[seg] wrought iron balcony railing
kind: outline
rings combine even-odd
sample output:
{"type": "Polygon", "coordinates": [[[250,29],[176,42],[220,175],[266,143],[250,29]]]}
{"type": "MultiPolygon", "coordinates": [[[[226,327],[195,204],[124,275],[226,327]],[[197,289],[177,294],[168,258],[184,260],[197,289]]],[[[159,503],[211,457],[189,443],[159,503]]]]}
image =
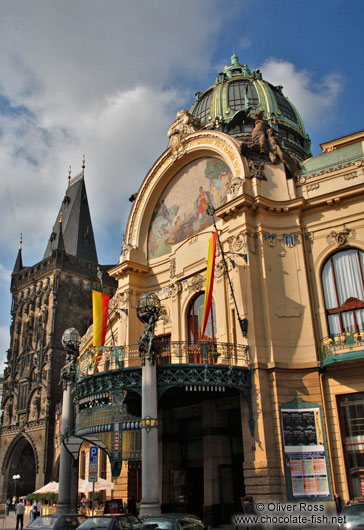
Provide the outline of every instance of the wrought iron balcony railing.
{"type": "MultiPolygon", "coordinates": [[[[229,343],[211,342],[188,342],[176,341],[159,345],[159,352],[157,364],[161,365],[170,364],[218,364],[232,366],[249,366],[249,346],[229,343]]],[[[85,376],[100,372],[125,368],[141,366],[141,361],[139,355],[138,345],[128,345],[126,346],[98,347],[92,347],[80,355],[78,365],[78,379],[85,376]]]]}
{"type": "Polygon", "coordinates": [[[321,339],[320,343],[321,361],[325,361],[329,357],[337,355],[355,351],[359,351],[364,348],[364,331],[359,332],[346,332],[336,335],[332,335],[323,339],[321,339]]]}

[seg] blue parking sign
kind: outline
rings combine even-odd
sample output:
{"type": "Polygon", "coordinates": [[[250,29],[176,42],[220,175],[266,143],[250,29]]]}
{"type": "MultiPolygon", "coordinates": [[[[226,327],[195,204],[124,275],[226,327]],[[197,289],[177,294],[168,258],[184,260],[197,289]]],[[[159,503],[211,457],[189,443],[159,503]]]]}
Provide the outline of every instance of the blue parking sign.
{"type": "Polygon", "coordinates": [[[90,452],[89,461],[93,463],[98,461],[98,446],[91,446],[90,448],[90,452]]]}

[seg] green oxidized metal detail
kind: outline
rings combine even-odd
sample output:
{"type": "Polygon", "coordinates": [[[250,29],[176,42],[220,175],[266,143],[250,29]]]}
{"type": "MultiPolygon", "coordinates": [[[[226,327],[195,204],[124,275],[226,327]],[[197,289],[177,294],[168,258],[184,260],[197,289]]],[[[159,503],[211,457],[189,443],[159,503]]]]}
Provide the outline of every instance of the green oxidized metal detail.
{"type": "Polygon", "coordinates": [[[202,124],[204,128],[213,128],[240,138],[249,137],[249,120],[254,121],[261,110],[265,113],[263,119],[267,120],[268,124],[283,136],[285,149],[292,150],[301,161],[311,156],[309,136],[305,132],[303,123],[298,111],[283,93],[281,86],[275,87],[263,79],[260,70],[251,71],[247,65],[240,64],[238,57],[234,54],[231,58],[231,64],[224,67],[223,71],[218,74],[215,84],[203,92],[196,92],[197,98],[189,112],[199,118],[199,103],[212,91],[208,118],[204,115],[202,124]],[[229,105],[229,86],[236,81],[240,81],[255,88],[259,100],[257,105],[251,98],[248,102],[242,99],[240,107],[232,109],[229,105]],[[231,120],[234,126],[228,126],[231,120]],[[242,116],[245,111],[245,118],[242,116]],[[241,128],[236,128],[237,124],[241,128]]]}
{"type": "MultiPolygon", "coordinates": [[[[200,364],[174,364],[174,365],[157,366],[157,377],[158,397],[160,398],[166,390],[175,387],[193,387],[193,391],[235,389],[243,393],[247,401],[249,412],[251,432],[254,433],[254,423],[251,393],[251,372],[249,368],[236,366],[200,364]]],[[[74,391],[74,398],[76,402],[102,392],[134,391],[141,396],[141,367],[135,367],[97,373],[79,380],[74,391]]]]}
{"type": "Polygon", "coordinates": [[[346,146],[339,149],[323,153],[308,160],[303,164],[299,175],[300,178],[309,179],[309,178],[321,176],[327,173],[355,165],[356,162],[363,162],[363,150],[361,142],[352,145],[346,146]]]}

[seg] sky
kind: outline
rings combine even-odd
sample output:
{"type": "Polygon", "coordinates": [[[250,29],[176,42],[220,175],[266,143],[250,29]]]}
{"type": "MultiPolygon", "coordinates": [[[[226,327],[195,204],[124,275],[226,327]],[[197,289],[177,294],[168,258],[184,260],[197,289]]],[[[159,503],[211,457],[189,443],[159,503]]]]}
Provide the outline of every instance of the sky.
{"type": "Polygon", "coordinates": [[[207,90],[234,53],[251,69],[260,68],[265,79],[275,85],[283,85],[283,93],[297,106],[312,141],[312,154],[321,152],[320,143],[364,129],[364,99],[362,95],[364,82],[364,0],[135,0],[0,0],[0,222],[0,373],[9,347],[11,272],[15,263],[21,233],[23,240],[23,264],[30,267],[41,260],[67,186],[70,165],[73,177],[81,171],[83,154],[86,160],[85,179],[99,261],[102,265],[118,263],[125,228],[131,205],[127,198],[138,189],[148,171],[168,145],[167,130],[181,108],[189,109],[195,100],[194,92],[207,90]]]}

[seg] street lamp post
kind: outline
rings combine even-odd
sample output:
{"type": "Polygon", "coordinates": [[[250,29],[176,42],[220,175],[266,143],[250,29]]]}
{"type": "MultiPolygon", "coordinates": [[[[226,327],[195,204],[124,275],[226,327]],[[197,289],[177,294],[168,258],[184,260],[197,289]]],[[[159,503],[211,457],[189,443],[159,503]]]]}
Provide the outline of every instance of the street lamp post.
{"type": "Polygon", "coordinates": [[[16,497],[17,481],[22,477],[18,474],[14,474],[12,478],[13,478],[14,482],[14,497],[16,497]]]}
{"type": "Polygon", "coordinates": [[[157,404],[157,391],[156,360],[158,352],[154,333],[155,325],[160,313],[160,299],[153,293],[145,293],[139,298],[136,309],[138,318],[144,323],[144,331],[138,342],[139,352],[142,362],[142,480],[142,497],[139,511],[140,515],[158,515],[161,513],[159,492],[158,433],[157,404]]]}
{"type": "Polygon", "coordinates": [[[75,501],[72,494],[72,482],[73,460],[71,455],[67,450],[63,442],[64,437],[68,436],[73,431],[74,423],[74,412],[72,396],[72,388],[75,382],[76,370],[76,361],[80,340],[80,333],[74,328],[67,328],[62,337],[62,343],[66,351],[66,363],[61,372],[61,380],[63,387],[62,416],[61,431],[60,462],[59,475],[59,486],[58,503],[56,513],[61,514],[71,513],[76,510],[75,501]]]}

